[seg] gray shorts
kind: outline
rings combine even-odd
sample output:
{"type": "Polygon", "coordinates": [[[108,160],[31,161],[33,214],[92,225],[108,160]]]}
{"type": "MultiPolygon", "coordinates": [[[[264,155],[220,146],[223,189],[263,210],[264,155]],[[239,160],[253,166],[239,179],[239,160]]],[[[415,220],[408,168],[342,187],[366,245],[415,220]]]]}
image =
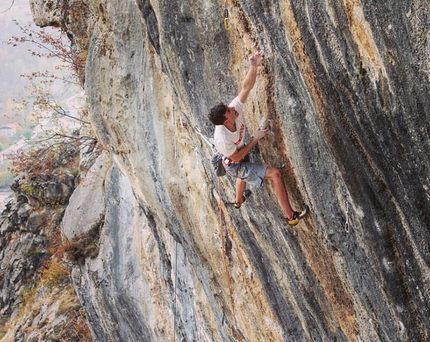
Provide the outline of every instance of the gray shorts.
{"type": "Polygon", "coordinates": [[[257,163],[245,162],[239,163],[233,163],[230,165],[223,164],[228,174],[236,178],[240,178],[246,182],[246,183],[254,185],[258,187],[262,185],[267,168],[266,166],[257,163]]]}

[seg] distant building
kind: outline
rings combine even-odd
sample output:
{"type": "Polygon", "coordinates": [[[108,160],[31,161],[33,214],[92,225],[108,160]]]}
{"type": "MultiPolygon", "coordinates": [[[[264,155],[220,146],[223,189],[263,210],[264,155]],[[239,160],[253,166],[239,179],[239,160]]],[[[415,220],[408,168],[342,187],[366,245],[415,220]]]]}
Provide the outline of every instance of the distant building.
{"type": "Polygon", "coordinates": [[[17,132],[17,130],[20,126],[16,124],[8,124],[0,127],[0,134],[2,134],[11,137],[16,136],[17,132]]]}
{"type": "Polygon", "coordinates": [[[23,138],[16,143],[8,148],[0,152],[0,164],[2,164],[7,160],[13,160],[17,158],[20,152],[21,151],[27,147],[27,143],[23,138]]]}

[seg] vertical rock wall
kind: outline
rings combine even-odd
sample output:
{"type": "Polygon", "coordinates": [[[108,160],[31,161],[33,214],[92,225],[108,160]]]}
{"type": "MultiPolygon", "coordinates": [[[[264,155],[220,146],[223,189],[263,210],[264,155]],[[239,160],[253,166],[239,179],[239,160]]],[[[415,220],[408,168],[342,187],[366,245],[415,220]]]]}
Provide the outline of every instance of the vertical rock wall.
{"type": "MultiPolygon", "coordinates": [[[[114,163],[100,187],[106,217],[101,232],[99,256],[74,269],[75,282],[96,341],[159,341],[163,340],[244,341],[425,341],[430,339],[429,200],[429,62],[429,0],[374,2],[365,0],[319,1],[235,1],[228,7],[232,31],[223,30],[224,1],[128,0],[89,2],[90,38],[86,70],[86,89],[95,131],[114,163]],[[282,169],[293,206],[308,202],[312,215],[294,229],[286,227],[270,184],[253,190],[254,195],[239,211],[224,203],[234,200],[233,179],[221,178],[222,233],[220,233],[217,181],[209,161],[212,151],[199,133],[210,138],[214,131],[205,116],[212,104],[229,101],[236,95],[247,68],[247,57],[262,48],[267,57],[259,72],[259,79],[246,105],[247,124],[251,135],[263,116],[271,120],[273,133],[261,141],[251,157],[282,169]]],[[[63,229],[71,235],[88,230],[92,223],[74,214],[73,197],[63,229]]],[[[92,198],[83,191],[76,201],[92,198]]],[[[95,203],[93,199],[86,201],[88,208],[95,203]]]]}

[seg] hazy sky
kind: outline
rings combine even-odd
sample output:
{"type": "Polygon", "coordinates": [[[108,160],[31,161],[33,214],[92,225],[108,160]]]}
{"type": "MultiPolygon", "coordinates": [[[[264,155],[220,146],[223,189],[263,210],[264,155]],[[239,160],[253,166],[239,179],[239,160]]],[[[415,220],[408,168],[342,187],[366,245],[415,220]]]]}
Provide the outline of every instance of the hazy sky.
{"type": "MultiPolygon", "coordinates": [[[[16,50],[12,46],[5,44],[8,39],[14,35],[19,35],[20,31],[16,24],[15,25],[14,20],[18,21],[20,24],[25,25],[32,23],[32,18],[29,4],[29,0],[0,0],[0,51],[6,51],[10,54],[13,54],[16,50]]],[[[17,53],[15,58],[21,58],[17,53]]],[[[2,66],[4,61],[4,60],[0,62],[2,66]]]]}
{"type": "Polygon", "coordinates": [[[23,20],[21,19],[31,20],[31,13],[29,4],[29,0],[0,0],[0,14],[0,19],[4,18],[11,21],[14,19],[23,20]],[[7,9],[11,6],[10,10],[7,9]]]}
{"type": "MultiPolygon", "coordinates": [[[[0,92],[0,124],[4,124],[4,115],[12,115],[6,105],[7,100],[10,104],[10,99],[15,99],[25,97],[25,87],[27,83],[20,75],[26,71],[25,67],[29,67],[29,62],[23,62],[30,59],[30,52],[27,51],[29,47],[14,47],[5,43],[8,39],[15,35],[20,36],[20,30],[14,22],[16,20],[24,25],[32,22],[29,0],[0,0],[0,92]]],[[[36,60],[33,64],[37,64],[36,60]]]]}

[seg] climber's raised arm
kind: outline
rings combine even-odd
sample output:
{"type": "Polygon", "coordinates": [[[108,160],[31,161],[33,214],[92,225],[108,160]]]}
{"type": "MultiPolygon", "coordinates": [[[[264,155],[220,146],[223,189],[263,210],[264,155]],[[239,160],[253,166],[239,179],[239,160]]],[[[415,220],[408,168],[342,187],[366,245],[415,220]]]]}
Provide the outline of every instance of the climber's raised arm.
{"type": "Polygon", "coordinates": [[[264,55],[263,51],[260,51],[256,53],[249,59],[249,69],[242,83],[242,87],[238,96],[239,100],[243,103],[246,101],[251,90],[254,87],[257,75],[257,70],[259,65],[260,66],[264,55]]]}

